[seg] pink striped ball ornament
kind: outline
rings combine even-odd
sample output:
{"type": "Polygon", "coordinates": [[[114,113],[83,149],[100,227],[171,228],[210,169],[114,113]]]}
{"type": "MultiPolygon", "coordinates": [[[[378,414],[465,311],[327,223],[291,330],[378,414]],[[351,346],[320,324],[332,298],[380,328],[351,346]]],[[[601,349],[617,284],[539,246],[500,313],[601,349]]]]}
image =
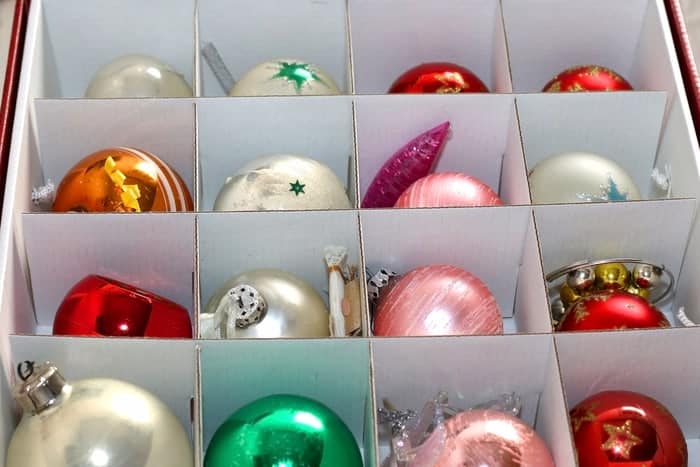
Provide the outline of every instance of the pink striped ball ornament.
{"type": "Polygon", "coordinates": [[[498,195],[487,185],[478,179],[461,173],[439,173],[426,176],[418,180],[405,190],[393,207],[402,208],[461,207],[494,206],[504,205],[498,195]]]}
{"type": "Polygon", "coordinates": [[[486,285],[476,276],[460,268],[448,265],[432,265],[417,268],[407,273],[394,283],[380,296],[375,313],[374,334],[378,336],[424,336],[447,335],[487,335],[503,333],[502,317],[496,300],[486,285]]]}

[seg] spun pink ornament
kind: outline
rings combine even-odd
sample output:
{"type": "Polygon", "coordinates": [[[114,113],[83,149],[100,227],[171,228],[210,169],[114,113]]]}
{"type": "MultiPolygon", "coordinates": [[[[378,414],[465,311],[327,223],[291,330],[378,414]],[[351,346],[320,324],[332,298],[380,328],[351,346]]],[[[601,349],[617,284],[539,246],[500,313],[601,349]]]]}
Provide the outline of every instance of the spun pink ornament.
{"type": "Polygon", "coordinates": [[[502,317],[496,300],[486,285],[476,276],[462,269],[448,265],[431,265],[417,268],[404,275],[392,285],[381,295],[377,304],[374,326],[374,334],[378,336],[421,336],[444,335],[486,335],[503,333],[502,317]]]}
{"type": "Polygon", "coordinates": [[[393,207],[400,208],[454,207],[500,206],[504,204],[497,194],[487,185],[478,179],[461,173],[440,173],[429,175],[418,180],[409,187],[399,198],[393,207]]]}
{"type": "Polygon", "coordinates": [[[430,436],[418,449],[411,465],[440,467],[473,466],[554,467],[552,456],[546,444],[532,428],[518,418],[496,410],[472,410],[459,413],[445,421],[444,430],[435,430],[430,436]]]}
{"type": "Polygon", "coordinates": [[[401,194],[415,181],[431,173],[447,139],[450,123],[445,122],[419,135],[398,150],[381,168],[372,181],[362,202],[362,208],[383,208],[392,207],[401,194]]]}

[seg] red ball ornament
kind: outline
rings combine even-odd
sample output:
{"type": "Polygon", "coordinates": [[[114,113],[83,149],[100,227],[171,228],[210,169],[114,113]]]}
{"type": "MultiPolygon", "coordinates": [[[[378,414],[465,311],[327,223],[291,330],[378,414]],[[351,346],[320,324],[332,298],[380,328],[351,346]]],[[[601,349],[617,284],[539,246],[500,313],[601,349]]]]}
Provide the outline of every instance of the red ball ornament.
{"type": "Polygon", "coordinates": [[[688,463],[687,445],[682,430],[670,412],[659,402],[642,394],[626,391],[604,391],[590,397],[578,404],[570,413],[571,424],[580,467],[609,467],[618,466],[641,467],[687,467],[688,463]]]}
{"type": "Polygon", "coordinates": [[[670,327],[669,323],[662,313],[645,299],[627,292],[618,290],[607,290],[598,292],[582,297],[571,305],[558,325],[557,331],[582,331],[670,327]]]}
{"type": "Polygon", "coordinates": [[[167,299],[112,279],[91,274],[79,282],[70,290],[63,300],[54,319],[53,335],[94,336],[179,338],[192,338],[192,326],[189,314],[185,308],[167,299]]]}
{"type": "Polygon", "coordinates": [[[445,62],[434,62],[419,65],[403,73],[390,87],[388,93],[436,93],[440,94],[476,92],[490,92],[485,84],[473,73],[469,70],[456,64],[445,62]]]}
{"type": "Polygon", "coordinates": [[[499,206],[503,204],[498,195],[487,185],[478,179],[459,173],[441,173],[429,175],[418,180],[402,193],[394,206],[398,208],[452,207],[499,206]]]}
{"type": "Polygon", "coordinates": [[[622,91],[633,90],[632,86],[620,75],[609,69],[601,66],[593,65],[579,66],[568,69],[562,72],[545,85],[543,92],[576,92],[599,91],[622,91]]]}
{"type": "Polygon", "coordinates": [[[442,431],[434,431],[428,439],[419,448],[411,465],[439,467],[472,466],[486,466],[491,467],[502,466],[525,467],[554,467],[554,462],[546,444],[532,428],[518,418],[496,410],[473,410],[459,413],[445,421],[444,438],[442,431]]]}
{"type": "Polygon", "coordinates": [[[393,283],[381,295],[377,304],[374,325],[374,334],[380,336],[474,335],[503,334],[503,326],[501,314],[496,300],[488,288],[478,277],[457,267],[446,265],[422,266],[409,272],[393,283]]]}

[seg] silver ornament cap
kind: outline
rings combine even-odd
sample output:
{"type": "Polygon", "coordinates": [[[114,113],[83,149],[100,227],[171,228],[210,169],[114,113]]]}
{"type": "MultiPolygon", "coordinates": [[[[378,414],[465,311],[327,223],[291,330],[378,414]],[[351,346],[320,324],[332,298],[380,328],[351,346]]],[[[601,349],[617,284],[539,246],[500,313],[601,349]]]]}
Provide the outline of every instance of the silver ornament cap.
{"type": "Polygon", "coordinates": [[[49,362],[35,366],[33,362],[24,362],[18,367],[18,371],[21,381],[14,386],[13,391],[13,396],[21,406],[24,412],[28,413],[37,414],[49,408],[54,405],[61,394],[68,384],[58,370],[58,368],[49,362]]]}

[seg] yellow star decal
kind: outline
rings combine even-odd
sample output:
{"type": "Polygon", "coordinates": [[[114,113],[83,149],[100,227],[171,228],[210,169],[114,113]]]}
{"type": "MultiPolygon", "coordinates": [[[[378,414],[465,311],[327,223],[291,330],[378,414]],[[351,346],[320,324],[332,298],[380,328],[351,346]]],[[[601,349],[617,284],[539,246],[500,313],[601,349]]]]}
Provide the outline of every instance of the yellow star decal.
{"type": "Polygon", "coordinates": [[[628,420],[621,426],[617,426],[609,424],[604,424],[603,427],[604,431],[608,434],[609,438],[601,447],[603,451],[610,451],[614,454],[628,460],[630,459],[630,455],[631,449],[640,444],[643,441],[632,433],[632,420],[628,420]]]}
{"type": "Polygon", "coordinates": [[[120,197],[123,205],[137,212],[141,211],[138,200],[141,195],[138,185],[125,185],[126,175],[116,168],[116,163],[112,157],[108,156],[104,164],[104,169],[107,174],[115,185],[121,189],[120,197]]]}

